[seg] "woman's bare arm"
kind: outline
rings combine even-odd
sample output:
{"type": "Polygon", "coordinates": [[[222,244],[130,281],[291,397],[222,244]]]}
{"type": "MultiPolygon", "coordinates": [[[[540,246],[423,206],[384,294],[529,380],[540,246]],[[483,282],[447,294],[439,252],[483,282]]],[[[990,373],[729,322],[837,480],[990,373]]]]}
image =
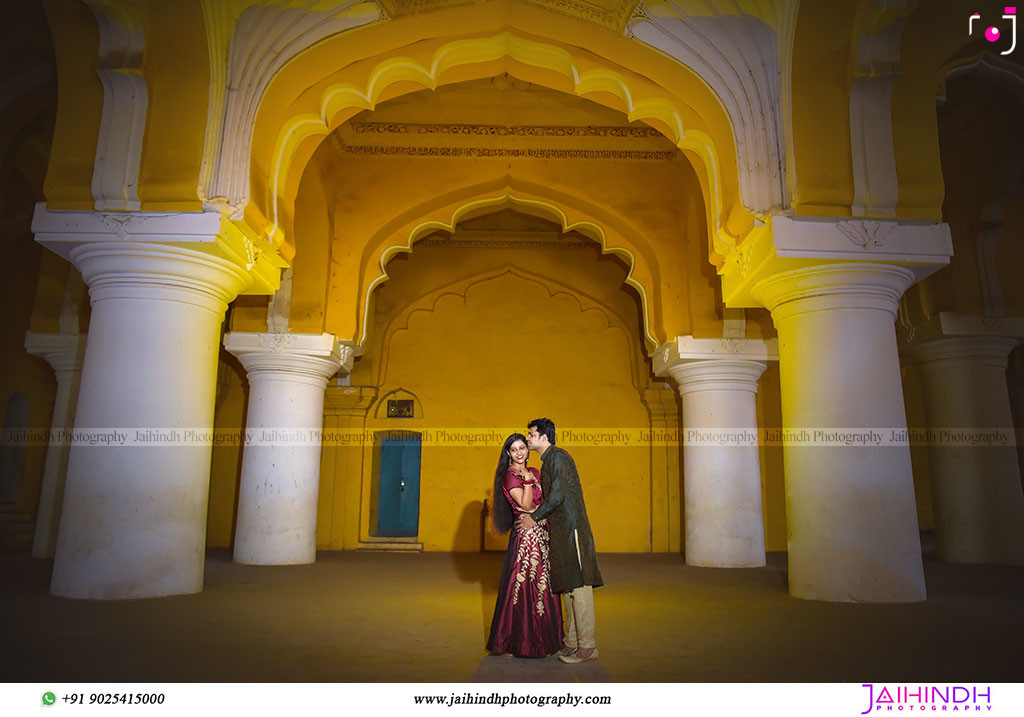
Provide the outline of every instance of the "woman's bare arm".
{"type": "Polygon", "coordinates": [[[528,479],[526,478],[522,487],[517,487],[509,489],[509,493],[521,509],[528,512],[533,512],[536,508],[534,501],[534,489],[533,487],[537,480],[536,476],[531,471],[527,470],[528,479]]]}
{"type": "Polygon", "coordinates": [[[509,493],[519,506],[525,511],[532,512],[535,508],[533,500],[533,488],[531,484],[526,484],[523,488],[518,487],[510,489],[509,493]]]}

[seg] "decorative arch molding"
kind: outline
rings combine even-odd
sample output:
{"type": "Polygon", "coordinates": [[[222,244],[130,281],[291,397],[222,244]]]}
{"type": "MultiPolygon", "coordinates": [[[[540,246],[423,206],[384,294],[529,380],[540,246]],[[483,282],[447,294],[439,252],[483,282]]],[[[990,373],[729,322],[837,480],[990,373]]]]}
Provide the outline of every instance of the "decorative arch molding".
{"type": "Polygon", "coordinates": [[[366,340],[369,323],[370,296],[376,287],[389,280],[386,265],[396,254],[412,252],[414,243],[421,238],[438,230],[453,232],[458,221],[510,207],[522,212],[555,221],[565,233],[575,231],[597,243],[605,254],[615,254],[627,262],[628,270],[625,282],[638,293],[641,303],[645,347],[650,353],[664,342],[654,325],[651,303],[658,298],[657,272],[644,255],[650,251],[627,225],[616,227],[614,220],[601,225],[589,218],[601,213],[577,201],[575,207],[552,198],[549,193],[542,197],[523,190],[507,187],[497,193],[481,193],[479,188],[468,188],[461,198],[438,206],[418,208],[417,213],[420,218],[404,224],[393,231],[385,230],[371,241],[361,286],[365,287],[359,298],[359,314],[360,320],[358,345],[362,346],[366,340]]]}
{"type": "MultiPolygon", "coordinates": [[[[787,166],[792,165],[783,129],[790,122],[784,96],[789,88],[787,75],[779,70],[789,66],[791,39],[795,26],[797,1],[741,5],[724,0],[649,0],[645,3],[619,3],[613,12],[573,4],[536,2],[528,4],[618,33],[624,31],[640,43],[670,57],[701,78],[725,108],[735,142],[727,160],[738,163],[739,207],[724,207],[722,201],[708,201],[713,207],[723,209],[709,225],[733,226],[744,211],[757,215],[788,206],[787,166]],[[752,41],[754,50],[745,49],[735,38],[752,41]],[[627,21],[606,22],[620,16],[627,21]]],[[[206,202],[238,217],[249,200],[249,170],[253,132],[257,109],[272,78],[288,63],[323,40],[368,25],[401,21],[388,18],[441,11],[459,3],[419,2],[415,9],[397,13],[383,10],[387,3],[362,0],[327,0],[313,4],[289,0],[282,6],[269,6],[250,0],[201,0],[208,29],[211,75],[210,106],[199,193],[206,202]]],[[[703,160],[721,161],[722,149],[696,131],[682,132],[671,123],[667,133],[681,148],[687,145],[703,160]]],[[[649,112],[626,103],[631,119],[663,121],[662,111],[649,112]]],[[[277,205],[270,203],[271,238],[280,228],[277,205]]],[[[728,246],[744,234],[735,230],[721,232],[728,246]]],[[[711,194],[722,195],[718,182],[710,182],[711,194]]],[[[588,90],[576,85],[576,95],[588,90]]],[[[720,174],[712,166],[707,174],[720,174]]]]}
{"type": "MultiPolygon", "coordinates": [[[[300,147],[309,140],[318,142],[356,112],[375,108],[379,101],[426,88],[433,89],[455,79],[442,79],[443,74],[458,68],[458,81],[492,76],[485,63],[509,61],[546,71],[535,78],[523,78],[563,92],[566,88],[552,78],[558,76],[569,82],[572,93],[624,112],[630,121],[641,120],[656,127],[695,163],[705,195],[711,244],[708,250],[714,264],[729,254],[756,222],[756,217],[749,213],[727,187],[723,172],[735,178],[735,168],[722,167],[721,150],[708,132],[685,126],[699,115],[668,94],[641,97],[635,83],[618,70],[606,65],[592,70],[561,46],[528,40],[506,31],[490,37],[455,40],[439,47],[427,63],[405,56],[393,56],[374,65],[364,83],[333,82],[319,94],[317,113],[298,113],[283,122],[277,133],[269,169],[267,206],[271,215],[263,220],[262,211],[249,205],[256,225],[266,226],[262,233],[271,244],[280,248],[285,238],[281,210],[290,185],[298,182],[291,164],[300,156],[300,147]]],[[[518,77],[517,67],[506,66],[506,71],[518,77]]],[[[724,148],[732,162],[733,146],[724,148]]]]}
{"type": "Polygon", "coordinates": [[[942,79],[939,97],[940,102],[945,101],[945,90],[948,80],[968,75],[985,80],[1008,91],[1020,105],[1024,108],[1024,66],[1007,61],[988,52],[983,52],[970,57],[950,62],[941,69],[942,79]]]}
{"type": "Polygon", "coordinates": [[[91,186],[96,210],[140,210],[141,204],[138,195],[139,176],[148,104],[148,89],[141,70],[145,36],[142,18],[131,0],[84,0],[95,16],[99,31],[99,55],[96,68],[103,90],[103,104],[91,186]]]}
{"type": "Polygon", "coordinates": [[[377,385],[385,385],[391,343],[400,332],[408,331],[413,315],[436,312],[441,301],[448,297],[465,300],[474,288],[507,276],[512,276],[525,282],[537,285],[545,290],[551,298],[566,296],[573,300],[581,313],[596,312],[605,319],[605,328],[621,332],[625,347],[630,356],[631,382],[638,392],[643,391],[641,370],[631,345],[634,337],[614,308],[582,291],[571,289],[555,280],[515,266],[490,270],[460,279],[422,294],[411,301],[390,321],[379,339],[380,366],[377,385]]]}
{"type": "Polygon", "coordinates": [[[792,33],[797,1],[763,10],[769,17],[747,14],[737,3],[720,0],[645,0],[628,24],[627,33],[633,38],[670,56],[697,73],[715,93],[726,109],[734,131],[742,204],[758,215],[789,207],[789,192],[785,177],[785,142],[783,130],[783,116],[780,39],[773,25],[792,33]]]}
{"type": "Polygon", "coordinates": [[[241,209],[249,199],[248,165],[256,114],[265,90],[275,75],[295,56],[324,39],[381,19],[382,11],[375,3],[362,0],[317,3],[299,2],[271,5],[256,3],[252,0],[201,0],[206,23],[211,76],[206,134],[198,188],[199,196],[207,205],[231,213],[235,219],[241,218],[241,209]]]}
{"type": "MultiPolygon", "coordinates": [[[[850,92],[850,137],[854,191],[851,212],[853,216],[894,217],[899,199],[899,187],[892,124],[892,92],[901,69],[899,50],[906,18],[886,15],[883,21],[894,21],[877,29],[880,23],[876,23],[857,36],[855,47],[855,74],[850,92]]],[[[908,14],[914,10],[913,5],[907,4],[902,10],[908,14]]]]}

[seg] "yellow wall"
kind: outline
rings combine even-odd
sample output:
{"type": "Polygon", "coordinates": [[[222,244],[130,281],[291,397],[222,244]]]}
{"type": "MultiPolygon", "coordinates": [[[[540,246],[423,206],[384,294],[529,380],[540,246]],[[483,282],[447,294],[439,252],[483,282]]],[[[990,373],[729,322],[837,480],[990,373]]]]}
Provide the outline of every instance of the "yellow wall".
{"type": "MultiPolygon", "coordinates": [[[[765,534],[765,551],[787,551],[786,495],[785,490],[783,450],[781,446],[762,446],[759,453],[762,489],[762,510],[765,534]]],[[[781,389],[779,367],[778,362],[769,364],[759,383],[756,401],[758,426],[762,429],[777,429],[782,426],[781,389]]]]}
{"type": "MultiPolygon", "coordinates": [[[[378,255],[388,246],[409,244],[409,229],[430,218],[451,222],[453,209],[481,198],[500,197],[507,192],[517,196],[549,196],[557,206],[572,206],[578,198],[589,203],[597,214],[586,217],[610,233],[619,228],[618,236],[634,240],[635,274],[642,277],[649,303],[651,331],[658,344],[671,336],[691,334],[693,321],[706,330],[712,323],[704,305],[714,293],[712,288],[697,298],[700,313],[691,319],[687,270],[707,284],[714,281],[713,266],[705,270],[698,263],[699,246],[707,237],[697,178],[683,158],[669,162],[595,162],[566,160],[556,164],[540,160],[478,159],[468,166],[457,159],[437,158],[349,157],[333,163],[324,181],[331,186],[329,198],[335,210],[331,284],[327,293],[326,330],[346,339],[360,339],[359,313],[369,282],[380,274],[378,255]],[[440,186],[456,197],[449,200],[437,190],[440,186]]],[[[622,246],[616,237],[608,245],[622,246]]]]}
{"type": "Polygon", "coordinates": [[[49,207],[69,209],[92,209],[94,204],[91,189],[92,175],[102,110],[103,88],[94,68],[100,41],[95,19],[86,4],[72,0],[45,0],[44,5],[55,45],[60,97],[57,120],[46,178],[45,194],[49,207]]]}
{"type": "MultiPolygon", "coordinates": [[[[373,332],[383,332],[382,352],[358,360],[351,383],[377,385],[381,400],[393,389],[404,388],[419,397],[425,416],[421,419],[380,419],[372,409],[366,428],[376,431],[399,429],[435,432],[454,429],[523,429],[527,420],[543,415],[552,417],[561,428],[646,428],[651,424],[639,388],[639,342],[632,300],[617,283],[607,282],[601,296],[607,307],[566,285],[530,275],[533,253],[523,250],[491,250],[490,261],[507,261],[518,269],[464,282],[440,296],[418,297],[415,283],[394,279],[381,289],[373,332]],[[633,310],[634,324],[628,327],[615,312],[633,310]],[[407,314],[411,305],[424,307],[407,314]]],[[[419,536],[426,550],[480,550],[479,510],[490,491],[502,437],[479,446],[423,446],[419,536]]],[[[598,547],[603,551],[646,551],[650,549],[650,453],[648,447],[582,447],[566,444],[578,463],[598,547]]],[[[452,268],[463,264],[459,249],[426,249],[408,261],[417,265],[416,278],[424,284],[443,285],[451,280],[452,268]]],[[[595,263],[594,251],[556,249],[557,261],[570,268],[574,262],[595,263]]],[[[363,472],[363,537],[368,534],[370,463],[363,472]]]]}
{"type": "Polygon", "coordinates": [[[242,454],[241,436],[246,416],[248,388],[243,367],[233,356],[222,349],[220,353],[215,403],[214,429],[224,435],[238,435],[238,440],[214,446],[212,450],[210,486],[207,521],[207,544],[212,547],[227,547],[233,544],[242,454]]]}
{"type": "Polygon", "coordinates": [[[146,0],[138,3],[146,33],[146,47],[142,70],[148,89],[147,124],[140,169],[139,197],[145,210],[167,210],[194,211],[202,208],[196,193],[204,142],[210,79],[209,58],[202,8],[199,0],[146,0]]]}

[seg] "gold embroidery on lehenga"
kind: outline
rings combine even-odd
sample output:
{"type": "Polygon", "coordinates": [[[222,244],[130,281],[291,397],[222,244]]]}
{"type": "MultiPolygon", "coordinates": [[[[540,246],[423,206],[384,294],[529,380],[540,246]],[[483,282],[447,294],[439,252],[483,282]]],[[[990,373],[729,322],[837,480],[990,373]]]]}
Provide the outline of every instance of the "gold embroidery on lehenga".
{"type": "Polygon", "coordinates": [[[544,615],[543,594],[547,590],[549,569],[548,536],[545,519],[523,534],[516,556],[516,562],[517,570],[512,599],[513,605],[518,604],[519,595],[521,587],[528,578],[537,584],[538,592],[535,610],[538,615],[544,615]]]}

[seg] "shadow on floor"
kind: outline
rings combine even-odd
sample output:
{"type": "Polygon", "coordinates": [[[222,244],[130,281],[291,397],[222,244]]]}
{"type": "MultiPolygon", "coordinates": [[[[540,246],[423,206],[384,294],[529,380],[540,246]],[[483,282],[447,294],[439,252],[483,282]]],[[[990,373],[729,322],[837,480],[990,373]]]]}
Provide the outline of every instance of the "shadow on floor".
{"type": "Polygon", "coordinates": [[[504,554],[500,553],[406,554],[321,552],[313,565],[279,567],[235,566],[226,550],[208,552],[203,593],[147,600],[87,601],[56,598],[47,593],[52,562],[22,556],[0,555],[0,613],[6,622],[2,672],[10,682],[467,682],[471,681],[758,682],[1024,682],[1020,646],[1024,641],[1024,566],[955,565],[924,560],[929,600],[903,604],[824,603],[790,598],[785,589],[785,555],[771,553],[766,567],[728,570],[687,567],[678,554],[600,555],[606,585],[595,592],[599,661],[578,665],[488,656],[484,649],[504,554]]]}
{"type": "Polygon", "coordinates": [[[561,663],[556,657],[537,659],[494,656],[488,656],[483,659],[471,679],[472,682],[495,683],[512,682],[535,683],[586,682],[612,682],[606,670],[599,660],[574,665],[561,663]]]}

